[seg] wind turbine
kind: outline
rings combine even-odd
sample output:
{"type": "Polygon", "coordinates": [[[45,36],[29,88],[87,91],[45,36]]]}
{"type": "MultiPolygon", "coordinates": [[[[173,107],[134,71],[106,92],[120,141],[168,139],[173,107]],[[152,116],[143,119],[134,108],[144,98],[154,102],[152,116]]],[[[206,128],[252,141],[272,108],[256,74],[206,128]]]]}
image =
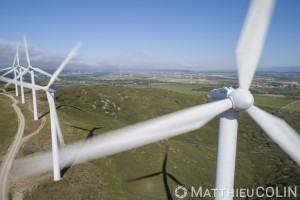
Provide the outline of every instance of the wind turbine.
{"type": "MultiPolygon", "coordinates": [[[[81,142],[66,146],[60,149],[60,163],[62,167],[67,164],[74,153],[80,151],[77,155],[77,159],[74,164],[110,155],[145,145],[201,128],[204,125],[216,116],[220,115],[220,120],[218,146],[217,165],[216,188],[225,190],[225,194],[231,192],[233,188],[236,148],[237,126],[237,118],[238,112],[244,111],[249,114],[260,127],[300,166],[300,135],[288,125],[285,121],[266,112],[253,105],[253,97],[249,90],[261,53],[265,38],[268,26],[274,6],[276,0],[252,0],[250,7],[237,49],[237,63],[239,83],[239,89],[220,88],[226,91],[221,96],[220,93],[225,91],[212,92],[212,98],[213,102],[193,107],[150,120],[94,137],[90,144],[82,147],[81,142]]],[[[46,172],[52,169],[51,162],[52,164],[51,152],[42,152],[34,155],[15,160],[12,173],[14,177],[18,178],[46,172]]],[[[232,195],[225,196],[218,193],[216,199],[233,199],[232,195]]]]}
{"type": "MultiPolygon", "coordinates": [[[[19,78],[21,83],[23,82],[23,75],[27,73],[28,69],[27,67],[27,69],[20,65],[19,60],[19,56],[18,45],[17,48],[16,55],[14,60],[13,65],[10,70],[2,75],[1,78],[2,78],[13,71],[14,69],[14,80],[10,80],[5,86],[6,89],[13,81],[17,81],[19,78]],[[17,62],[17,64],[14,68],[15,62],[16,60],[17,62]],[[18,76],[16,76],[16,73],[18,73],[18,76]],[[25,71],[22,71],[23,70],[25,71]]],[[[22,101],[23,105],[25,103],[24,86],[21,84],[20,83],[21,89],[21,93],[22,101]]],[[[17,83],[15,83],[16,92],[16,96],[19,96],[17,83]]],[[[7,67],[6,69],[8,69],[7,67]]],[[[3,70],[5,70],[4,68],[3,70]]]]}
{"type": "MultiPolygon", "coordinates": [[[[24,67],[24,71],[19,74],[15,79],[17,79],[22,76],[29,72],[31,73],[31,81],[34,86],[35,82],[35,75],[34,73],[35,71],[45,75],[49,77],[52,77],[52,75],[38,68],[31,66],[29,55],[29,53],[28,49],[26,36],[24,36],[24,44],[26,56],[27,61],[28,65],[29,66],[25,69],[24,67]]],[[[34,119],[34,120],[38,120],[39,119],[38,115],[37,102],[36,95],[36,91],[33,87],[32,89],[33,101],[34,119]]],[[[9,81],[5,86],[5,88],[9,86],[12,82],[13,81],[9,81]]]]}
{"type": "Polygon", "coordinates": [[[50,112],[51,131],[52,143],[52,156],[53,162],[54,180],[59,180],[61,179],[60,168],[58,151],[58,147],[57,136],[58,136],[61,145],[64,146],[64,142],[59,123],[56,110],[54,93],[58,91],[59,91],[59,87],[53,86],[52,85],[55,80],[67,64],[72,57],[74,57],[81,44],[79,42],[73,49],[64,60],[55,72],[51,78],[47,86],[41,87],[43,86],[36,85],[33,83],[29,83],[21,82],[3,77],[2,76],[0,80],[7,82],[11,82],[19,84],[25,87],[37,90],[43,90],[46,92],[47,98],[49,104],[50,112]]]}
{"type": "MultiPolygon", "coordinates": [[[[14,58],[13,65],[10,67],[2,69],[0,71],[3,71],[10,70],[6,72],[2,75],[0,76],[2,77],[7,76],[5,75],[12,73],[10,72],[14,72],[14,79],[17,80],[17,72],[19,75],[19,71],[18,68],[22,66],[19,65],[18,48],[18,45],[17,47],[16,54],[14,58]],[[18,64],[15,67],[16,62],[16,60],[18,64]]],[[[15,86],[16,96],[19,96],[18,87],[18,86],[16,83],[15,86]]]]}

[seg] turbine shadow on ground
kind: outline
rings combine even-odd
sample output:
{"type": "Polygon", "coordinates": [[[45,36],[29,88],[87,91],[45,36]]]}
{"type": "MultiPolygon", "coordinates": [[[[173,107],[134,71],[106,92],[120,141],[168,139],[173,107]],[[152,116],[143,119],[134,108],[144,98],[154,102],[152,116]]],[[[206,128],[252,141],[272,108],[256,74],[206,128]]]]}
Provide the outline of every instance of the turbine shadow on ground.
{"type": "MultiPolygon", "coordinates": [[[[161,173],[163,176],[163,181],[166,194],[167,198],[167,199],[171,200],[173,199],[171,194],[170,189],[169,187],[167,178],[169,177],[171,179],[179,185],[184,186],[184,184],[183,184],[179,181],[171,174],[167,172],[166,168],[167,164],[168,149],[167,147],[166,151],[163,164],[162,167],[162,171],[154,173],[139,177],[132,179],[125,180],[125,182],[131,182],[138,181],[149,178],[160,175],[161,173]]],[[[190,191],[188,188],[187,189],[190,191]]]]}
{"type": "Polygon", "coordinates": [[[85,111],[75,106],[64,104],[64,100],[66,99],[61,99],[61,95],[59,95],[59,96],[55,98],[55,102],[56,101],[60,103],[62,104],[58,106],[57,109],[61,108],[62,107],[69,107],[73,108],[82,112],[83,112],[85,111]]]}
{"type": "Polygon", "coordinates": [[[33,92],[30,90],[25,92],[23,93],[25,94],[31,94],[33,92]]]}
{"type": "MultiPolygon", "coordinates": [[[[62,104],[58,106],[57,105],[56,110],[60,109],[64,107],[70,107],[74,109],[78,110],[82,112],[85,112],[79,108],[76,107],[71,105],[62,104]]],[[[38,118],[41,119],[50,113],[50,111],[48,111],[44,113],[38,118]]]]}
{"type": "MultiPolygon", "coordinates": [[[[87,129],[75,126],[73,126],[67,125],[76,129],[77,129],[85,131],[88,131],[89,132],[87,136],[84,140],[82,144],[82,148],[89,140],[91,140],[93,136],[95,131],[100,129],[103,127],[95,127],[91,129],[87,129]]],[[[66,165],[61,171],[61,177],[65,176],[64,175],[70,168],[76,160],[77,156],[78,155],[76,154],[80,152],[75,152],[74,156],[66,165]]]]}

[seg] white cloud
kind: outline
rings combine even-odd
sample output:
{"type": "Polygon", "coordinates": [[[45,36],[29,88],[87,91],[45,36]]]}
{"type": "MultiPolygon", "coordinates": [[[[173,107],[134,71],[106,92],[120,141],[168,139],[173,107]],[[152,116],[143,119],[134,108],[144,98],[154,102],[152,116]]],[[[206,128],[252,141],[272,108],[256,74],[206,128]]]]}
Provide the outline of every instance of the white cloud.
{"type": "MultiPolygon", "coordinates": [[[[208,66],[200,66],[196,64],[179,63],[160,63],[148,62],[144,59],[147,55],[138,53],[133,56],[140,58],[134,61],[130,59],[116,60],[103,60],[99,62],[93,62],[87,61],[80,59],[80,54],[77,54],[77,56],[71,60],[65,70],[76,71],[112,71],[135,70],[141,70],[145,69],[149,70],[168,69],[174,69],[197,70],[202,69],[208,66]]],[[[45,70],[54,70],[60,65],[63,60],[67,55],[63,55],[53,54],[48,53],[35,46],[30,45],[28,46],[31,63],[32,66],[38,67],[45,70]]],[[[20,64],[23,66],[27,66],[27,64],[24,45],[19,43],[4,40],[0,40],[0,68],[8,67],[12,65],[14,57],[16,53],[16,46],[19,45],[19,50],[20,64]]]]}
{"type": "MultiPolygon", "coordinates": [[[[45,70],[54,70],[60,65],[63,60],[67,55],[63,55],[51,54],[46,52],[42,50],[37,47],[30,45],[28,45],[29,53],[30,57],[31,65],[35,67],[38,67],[45,70]]],[[[77,54],[68,64],[65,70],[86,71],[96,71],[119,70],[120,67],[128,67],[128,65],[121,64],[117,62],[113,61],[90,62],[80,59],[80,54],[77,54]]],[[[0,68],[11,67],[16,53],[17,46],[19,47],[19,51],[20,65],[27,66],[27,62],[25,54],[25,49],[23,44],[18,43],[4,40],[0,40],[0,68]]]]}

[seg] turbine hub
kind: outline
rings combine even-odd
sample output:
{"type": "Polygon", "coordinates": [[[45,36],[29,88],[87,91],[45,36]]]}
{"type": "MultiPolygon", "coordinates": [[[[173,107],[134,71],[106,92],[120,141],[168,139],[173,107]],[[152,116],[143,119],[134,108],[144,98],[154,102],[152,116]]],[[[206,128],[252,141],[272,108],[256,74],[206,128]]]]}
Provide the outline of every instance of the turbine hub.
{"type": "Polygon", "coordinates": [[[237,111],[245,111],[250,108],[253,104],[254,103],[254,99],[252,95],[249,90],[240,89],[236,89],[230,93],[228,97],[232,100],[233,105],[233,109],[237,111]]]}
{"type": "Polygon", "coordinates": [[[49,88],[49,92],[52,93],[58,92],[60,89],[59,87],[55,86],[50,86],[49,88]]]}

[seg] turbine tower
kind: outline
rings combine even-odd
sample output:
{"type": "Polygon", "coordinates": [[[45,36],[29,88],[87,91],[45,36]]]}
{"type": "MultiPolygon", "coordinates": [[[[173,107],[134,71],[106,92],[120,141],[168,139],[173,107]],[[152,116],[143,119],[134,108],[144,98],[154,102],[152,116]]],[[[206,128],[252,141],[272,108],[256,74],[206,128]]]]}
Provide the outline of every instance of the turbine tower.
{"type": "Polygon", "coordinates": [[[52,85],[53,83],[64,68],[66,66],[70,59],[74,57],[81,44],[79,42],[68,55],[55,72],[51,78],[47,86],[39,86],[39,85],[22,82],[17,81],[9,79],[4,77],[0,79],[6,82],[13,82],[22,85],[22,86],[36,90],[44,90],[46,93],[50,111],[51,132],[52,144],[52,154],[53,164],[54,180],[57,180],[56,181],[61,179],[60,168],[59,159],[57,135],[60,142],[60,143],[63,147],[65,145],[64,142],[60,127],[55,105],[55,98],[54,93],[58,91],[59,91],[59,87],[53,86],[52,85]]]}
{"type": "MultiPolygon", "coordinates": [[[[17,57],[16,55],[17,61],[17,66],[19,69],[19,75],[15,78],[16,82],[19,78],[20,80],[20,82],[23,83],[23,78],[22,71],[24,68],[24,67],[20,65],[19,60],[19,55],[18,46],[17,49],[17,57]]],[[[21,94],[22,104],[26,103],[25,102],[24,87],[21,83],[20,88],[21,86],[21,94]]]]}
{"type": "MultiPolygon", "coordinates": [[[[17,47],[17,65],[19,68],[19,74],[17,78],[16,76],[16,80],[17,82],[18,78],[20,78],[20,82],[23,83],[23,77],[22,70],[25,68],[22,66],[20,66],[19,61],[19,52],[17,47]]],[[[24,86],[22,84],[20,85],[21,89],[21,92],[22,104],[26,103],[25,102],[24,86]]]]}
{"type": "MultiPolygon", "coordinates": [[[[36,91],[33,87],[32,89],[33,101],[34,118],[34,120],[38,120],[38,115],[37,104],[36,95],[36,91]]],[[[24,43],[26,55],[26,57],[28,65],[27,71],[25,70],[27,73],[28,69],[32,68],[31,65],[29,57],[29,53],[28,50],[26,37],[24,35],[24,43]]],[[[35,85],[35,83],[34,70],[31,70],[31,80],[33,85],[35,85]]]]}

